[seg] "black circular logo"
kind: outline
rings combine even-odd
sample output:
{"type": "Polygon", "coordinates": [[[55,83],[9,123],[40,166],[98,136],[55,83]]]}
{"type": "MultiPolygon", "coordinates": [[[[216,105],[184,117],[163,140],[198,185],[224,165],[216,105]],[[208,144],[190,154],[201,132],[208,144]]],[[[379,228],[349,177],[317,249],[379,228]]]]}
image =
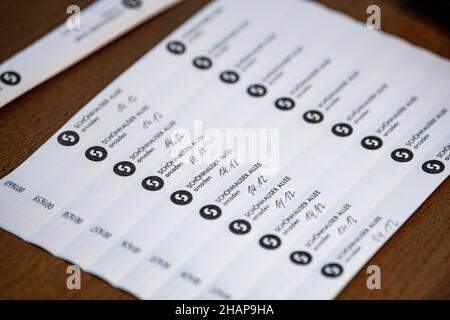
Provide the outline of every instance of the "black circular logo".
{"type": "Polygon", "coordinates": [[[312,260],[312,256],[308,252],[302,251],[295,251],[290,254],[290,259],[294,264],[301,265],[305,265],[309,264],[312,260]]]}
{"type": "Polygon", "coordinates": [[[246,234],[251,231],[251,226],[249,222],[245,220],[241,219],[239,219],[230,223],[229,227],[230,231],[236,234],[241,235],[246,234]]]}
{"type": "Polygon", "coordinates": [[[333,278],[338,277],[343,273],[343,267],[340,265],[336,263],[330,263],[325,265],[324,265],[321,270],[322,274],[327,277],[333,278]]]}
{"type": "Polygon", "coordinates": [[[163,179],[157,176],[150,176],[145,178],[144,178],[141,183],[143,188],[149,191],[157,191],[163,188],[164,184],[164,183],[163,179]]]}
{"type": "Polygon", "coordinates": [[[393,151],[392,150],[391,157],[392,159],[398,162],[407,162],[413,159],[413,152],[408,149],[404,148],[400,148],[393,151]]]}
{"type": "Polygon", "coordinates": [[[136,168],[134,164],[128,161],[122,161],[118,163],[113,167],[114,174],[115,173],[120,176],[129,176],[133,174],[135,172],[136,168]]]}
{"type": "Polygon", "coordinates": [[[239,74],[234,71],[229,70],[222,72],[220,75],[220,79],[224,82],[230,84],[232,84],[238,82],[239,78],[239,74]]]}
{"type": "Polygon", "coordinates": [[[260,97],[264,96],[267,92],[267,90],[263,85],[259,84],[255,84],[250,86],[249,86],[247,90],[248,94],[254,97],[260,97]]]}
{"type": "Polygon", "coordinates": [[[193,199],[192,195],[189,191],[183,190],[178,190],[180,191],[175,191],[170,197],[171,201],[175,204],[180,205],[185,205],[189,204],[192,200],[193,199]]]}
{"type": "Polygon", "coordinates": [[[427,173],[432,174],[438,174],[444,171],[445,167],[444,163],[438,160],[430,160],[425,162],[424,162],[422,166],[422,170],[427,173]]]}
{"type": "Polygon", "coordinates": [[[290,110],[295,107],[295,101],[292,99],[288,97],[281,97],[275,101],[275,107],[281,110],[290,110]]]}
{"type": "Polygon", "coordinates": [[[186,47],[185,46],[182,42],[178,41],[171,41],[167,44],[167,48],[171,53],[179,55],[182,54],[186,51],[186,47]]]}
{"type": "Polygon", "coordinates": [[[367,136],[361,140],[361,145],[366,149],[371,150],[375,150],[381,148],[383,144],[382,140],[378,137],[374,136],[367,136]]]}
{"type": "Polygon", "coordinates": [[[262,247],[266,249],[274,249],[278,248],[281,244],[281,240],[278,236],[271,234],[269,234],[262,237],[259,242],[262,247]]]}
{"type": "Polygon", "coordinates": [[[349,136],[353,133],[353,129],[349,124],[343,123],[337,123],[339,124],[335,124],[332,128],[332,133],[339,137],[345,137],[349,136]]]}
{"type": "Polygon", "coordinates": [[[208,220],[213,220],[217,219],[221,216],[222,210],[216,205],[206,205],[201,208],[199,212],[201,217],[208,220]]]}
{"type": "Polygon", "coordinates": [[[100,146],[95,146],[88,148],[85,153],[85,155],[89,160],[98,162],[103,160],[106,159],[107,155],[107,150],[104,148],[100,146]]]}
{"type": "Polygon", "coordinates": [[[80,139],[78,134],[76,132],[72,131],[65,131],[58,135],[57,140],[61,145],[66,146],[72,146],[78,143],[79,139],[80,139]]]}
{"type": "Polygon", "coordinates": [[[306,122],[314,124],[320,123],[323,119],[324,118],[323,114],[319,111],[315,110],[312,110],[308,111],[303,114],[303,118],[306,122]]]}
{"type": "Polygon", "coordinates": [[[20,76],[17,72],[11,71],[6,71],[0,75],[0,81],[5,84],[8,85],[16,85],[21,81],[21,77],[20,76]]]}
{"type": "Polygon", "coordinates": [[[122,2],[125,7],[132,8],[137,8],[141,6],[142,2],[141,0],[123,0],[122,2]]]}
{"type": "Polygon", "coordinates": [[[202,56],[198,56],[200,57],[196,57],[193,61],[193,65],[198,68],[201,69],[205,70],[210,68],[212,66],[212,62],[208,57],[202,56]]]}

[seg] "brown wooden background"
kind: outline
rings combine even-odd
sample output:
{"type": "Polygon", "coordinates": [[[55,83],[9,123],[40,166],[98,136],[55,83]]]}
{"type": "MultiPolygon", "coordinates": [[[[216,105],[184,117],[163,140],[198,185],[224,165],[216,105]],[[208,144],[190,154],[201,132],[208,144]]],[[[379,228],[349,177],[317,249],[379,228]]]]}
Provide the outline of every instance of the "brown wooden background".
{"type": "MultiPolygon", "coordinates": [[[[65,122],[111,81],[207,2],[207,0],[186,0],[186,1],[132,31],[66,71],[36,88],[0,110],[0,178],[15,168],[43,143],[65,122]]],[[[379,264],[382,271],[382,290],[367,290],[365,268],[359,273],[340,295],[340,299],[398,299],[450,299],[450,182],[448,178],[368,264],[379,264]]],[[[112,287],[100,279],[86,273],[82,274],[82,290],[67,290],[66,285],[66,262],[0,229],[0,299],[131,299],[130,295],[112,287]]],[[[319,0],[325,4],[363,21],[367,18],[366,9],[369,4],[378,4],[381,8],[383,30],[397,35],[446,57],[450,59],[450,38],[448,13],[433,9],[433,1],[395,0],[319,0]]],[[[0,0],[0,62],[47,33],[66,19],[65,8],[72,3],[85,7],[92,0],[0,0]]]]}

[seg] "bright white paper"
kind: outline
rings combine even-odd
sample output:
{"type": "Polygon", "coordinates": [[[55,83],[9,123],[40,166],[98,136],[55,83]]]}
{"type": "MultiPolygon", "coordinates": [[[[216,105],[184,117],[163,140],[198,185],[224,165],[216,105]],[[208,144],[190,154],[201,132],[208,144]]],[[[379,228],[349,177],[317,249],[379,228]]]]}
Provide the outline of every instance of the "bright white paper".
{"type": "MultiPolygon", "coordinates": [[[[71,21],[63,24],[9,59],[0,64],[0,108],[6,104],[89,55],[143,22],[180,1],[179,0],[99,0],[80,12],[79,26],[75,26],[71,21]],[[39,64],[35,61],[38,56],[39,64]]],[[[73,18],[73,23],[78,19],[73,18]]]]}
{"type": "Polygon", "coordinates": [[[449,105],[450,65],[448,61],[310,2],[287,0],[281,3],[273,0],[214,1],[188,21],[99,94],[21,166],[0,181],[0,226],[143,299],[332,299],[365,263],[449,174],[449,105]],[[196,132],[199,122],[203,129],[224,132],[228,129],[275,130],[276,159],[271,163],[260,157],[241,162],[235,161],[240,151],[236,146],[221,149],[212,159],[205,156],[216,143],[206,140],[203,131],[196,132]],[[270,164],[276,164],[275,170],[267,171],[270,164]]]}

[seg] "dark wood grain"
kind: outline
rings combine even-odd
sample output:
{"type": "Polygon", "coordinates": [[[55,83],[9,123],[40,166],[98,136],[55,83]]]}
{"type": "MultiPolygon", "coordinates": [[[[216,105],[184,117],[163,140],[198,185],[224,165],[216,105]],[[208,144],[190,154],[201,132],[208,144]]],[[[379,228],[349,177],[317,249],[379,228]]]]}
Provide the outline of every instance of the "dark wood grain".
{"type": "MultiPolygon", "coordinates": [[[[0,176],[4,176],[15,168],[30,155],[76,112],[110,82],[207,2],[207,0],[188,0],[137,28],[86,59],[19,98],[0,110],[0,176]]],[[[340,295],[339,299],[450,299],[450,183],[448,178],[394,236],[368,263],[380,265],[382,272],[382,290],[367,290],[365,266],[340,295]]],[[[85,272],[82,276],[82,290],[68,290],[66,286],[66,270],[68,263],[0,229],[0,299],[131,299],[130,295],[109,285],[104,281],[85,272]]],[[[369,4],[378,4],[382,11],[382,29],[450,59],[450,35],[447,19],[419,2],[403,0],[394,1],[356,0],[320,0],[326,5],[363,21],[367,18],[366,9],[369,4]]],[[[64,21],[66,6],[76,3],[84,8],[92,0],[18,0],[12,1],[0,0],[0,61],[8,58],[64,21]]]]}

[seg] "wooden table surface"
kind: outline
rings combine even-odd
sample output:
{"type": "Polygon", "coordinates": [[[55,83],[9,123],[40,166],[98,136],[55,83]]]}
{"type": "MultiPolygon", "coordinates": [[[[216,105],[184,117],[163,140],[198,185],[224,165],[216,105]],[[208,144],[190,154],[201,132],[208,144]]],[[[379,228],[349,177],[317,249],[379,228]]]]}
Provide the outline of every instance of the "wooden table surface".
{"type": "MultiPolygon", "coordinates": [[[[24,95],[0,110],[0,178],[8,174],[45,142],[54,132],[110,82],[207,2],[207,0],[186,0],[186,1],[128,33],[91,56],[24,95]]],[[[382,273],[382,290],[367,290],[365,266],[340,295],[339,299],[450,299],[450,182],[448,178],[378,253],[367,263],[380,265],[382,273]]],[[[66,286],[66,270],[68,263],[0,229],[0,299],[129,299],[133,297],[122,291],[114,288],[102,280],[86,273],[82,273],[82,290],[69,290],[66,286]]],[[[370,4],[378,4],[381,9],[383,31],[395,34],[450,59],[450,40],[449,23],[444,15],[438,11],[430,11],[430,6],[409,0],[382,1],[372,0],[320,0],[325,4],[363,21],[367,18],[366,9],[370,4]]],[[[76,3],[84,8],[92,0],[18,0],[12,1],[0,0],[0,62],[47,33],[66,19],[66,6],[76,3]]]]}

